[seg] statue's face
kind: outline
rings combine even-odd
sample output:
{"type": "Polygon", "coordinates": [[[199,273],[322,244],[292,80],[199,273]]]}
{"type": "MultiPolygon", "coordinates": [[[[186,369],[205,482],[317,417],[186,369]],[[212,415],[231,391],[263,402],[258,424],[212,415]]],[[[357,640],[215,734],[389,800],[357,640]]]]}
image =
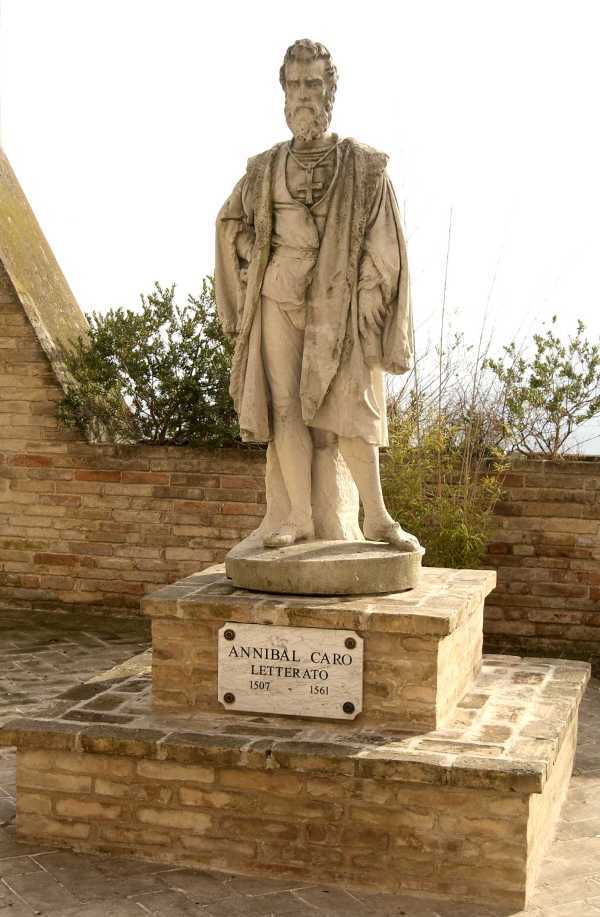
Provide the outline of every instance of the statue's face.
{"type": "Polygon", "coordinates": [[[325,60],[290,61],[285,69],[285,114],[287,123],[295,137],[301,140],[314,140],[324,134],[330,124],[331,112],[328,103],[328,86],[325,71],[325,60]]]}

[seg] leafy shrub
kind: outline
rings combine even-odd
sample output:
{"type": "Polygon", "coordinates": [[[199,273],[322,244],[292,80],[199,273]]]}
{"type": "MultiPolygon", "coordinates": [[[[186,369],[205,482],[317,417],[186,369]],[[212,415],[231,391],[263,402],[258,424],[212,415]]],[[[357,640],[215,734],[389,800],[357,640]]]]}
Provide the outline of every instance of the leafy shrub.
{"type": "Polygon", "coordinates": [[[482,565],[493,523],[493,509],[502,492],[502,478],[506,465],[502,455],[483,441],[475,443],[470,440],[479,425],[478,417],[471,417],[466,424],[446,406],[442,412],[417,416],[418,405],[413,402],[409,409],[394,415],[390,427],[390,447],[382,463],[382,483],[389,512],[408,530],[415,534],[426,548],[424,563],[429,566],[457,568],[476,568],[482,565]]]}
{"type": "Polygon", "coordinates": [[[548,329],[533,336],[533,348],[525,342],[506,345],[501,358],[490,357],[482,336],[477,349],[466,347],[460,334],[443,343],[443,328],[436,354],[423,353],[403,389],[389,399],[390,448],[382,461],[382,482],[389,511],[427,547],[424,563],[438,567],[480,567],[493,526],[494,506],[502,494],[502,479],[509,462],[508,453],[543,454],[554,459],[571,449],[576,428],[600,414],[600,343],[592,343],[585,335],[585,326],[579,320],[575,334],[563,342],[555,332],[556,316],[548,329]]]}
{"type": "Polygon", "coordinates": [[[228,392],[232,345],[222,332],[216,312],[212,282],[206,278],[199,298],[189,296],[185,306],[175,304],[175,286],[163,288],[157,282],[151,294],[141,296],[141,312],[114,308],[103,315],[88,314],[89,336],[76,341],[72,350],[62,356],[73,381],[59,407],[59,416],[67,426],[78,428],[91,438],[117,442],[222,446],[239,441],[237,418],[228,392]]]}
{"type": "Polygon", "coordinates": [[[542,333],[534,335],[534,348],[532,356],[527,356],[527,349],[513,342],[503,348],[505,357],[486,360],[486,366],[494,373],[501,388],[502,404],[503,444],[508,449],[526,454],[541,453],[553,458],[569,450],[573,433],[582,424],[594,418],[600,411],[600,344],[591,342],[584,334],[586,326],[578,320],[576,333],[563,343],[554,331],[557,319],[554,315],[550,326],[542,333]]]}
{"type": "Polygon", "coordinates": [[[426,548],[424,565],[457,568],[476,568],[482,565],[493,524],[494,507],[502,492],[502,478],[507,466],[503,453],[499,449],[498,393],[483,372],[484,356],[481,344],[476,353],[465,345],[461,335],[455,335],[446,346],[437,348],[437,367],[426,353],[417,361],[415,369],[401,390],[388,398],[390,447],[382,458],[382,485],[389,512],[408,530],[415,534],[426,548]]]}

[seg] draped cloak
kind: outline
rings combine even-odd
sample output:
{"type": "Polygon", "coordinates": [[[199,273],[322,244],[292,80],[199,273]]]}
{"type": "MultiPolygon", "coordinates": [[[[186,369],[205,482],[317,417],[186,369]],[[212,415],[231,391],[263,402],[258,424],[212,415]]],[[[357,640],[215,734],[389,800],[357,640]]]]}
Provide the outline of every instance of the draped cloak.
{"type": "MultiPolygon", "coordinates": [[[[360,436],[379,445],[388,444],[384,399],[375,393],[383,391],[383,372],[404,373],[410,369],[412,357],[412,323],[406,250],[395,194],[385,170],[387,156],[349,138],[339,142],[337,171],[328,193],[329,205],[319,251],[306,294],[306,319],[300,392],[303,419],[308,426],[347,436],[360,436]],[[376,347],[378,357],[374,365],[372,350],[358,332],[358,291],[378,286],[387,308],[385,322],[376,347]]],[[[216,232],[215,288],[217,309],[225,332],[237,334],[229,389],[238,415],[243,440],[267,443],[272,437],[269,393],[261,353],[261,292],[265,272],[271,256],[273,225],[273,168],[282,143],[249,160],[247,170],[218,214],[216,232]]]]}

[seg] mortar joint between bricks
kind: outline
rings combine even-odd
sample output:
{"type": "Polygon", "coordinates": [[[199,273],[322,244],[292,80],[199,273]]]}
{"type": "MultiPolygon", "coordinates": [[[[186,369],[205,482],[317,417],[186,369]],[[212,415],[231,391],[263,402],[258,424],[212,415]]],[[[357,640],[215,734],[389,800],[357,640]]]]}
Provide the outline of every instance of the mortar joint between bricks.
{"type": "Polygon", "coordinates": [[[165,744],[169,737],[175,734],[173,731],[170,731],[157,740],[155,744],[155,760],[166,760],[168,753],[167,749],[165,748],[165,744]]]}

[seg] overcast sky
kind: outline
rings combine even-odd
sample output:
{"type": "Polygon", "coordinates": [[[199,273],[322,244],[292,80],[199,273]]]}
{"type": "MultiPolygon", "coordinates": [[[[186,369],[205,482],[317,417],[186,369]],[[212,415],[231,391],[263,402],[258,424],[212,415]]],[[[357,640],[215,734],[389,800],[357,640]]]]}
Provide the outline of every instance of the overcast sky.
{"type": "Polygon", "coordinates": [[[371,2],[295,0],[209,3],[187,0],[0,0],[0,90],[2,143],[83,310],[134,304],[155,282],[176,282],[181,295],[198,290],[203,276],[213,270],[213,226],[216,213],[245,167],[246,158],[287,137],[278,71],[286,47],[300,36],[322,41],[332,51],[340,76],[332,127],[342,136],[351,135],[390,154],[389,171],[405,213],[416,315],[421,339],[437,335],[450,211],[453,215],[448,284],[448,309],[456,325],[474,335],[489,302],[490,326],[498,343],[534,329],[555,312],[568,319],[581,317],[599,334],[600,186],[598,2],[514,0],[371,2]]]}

